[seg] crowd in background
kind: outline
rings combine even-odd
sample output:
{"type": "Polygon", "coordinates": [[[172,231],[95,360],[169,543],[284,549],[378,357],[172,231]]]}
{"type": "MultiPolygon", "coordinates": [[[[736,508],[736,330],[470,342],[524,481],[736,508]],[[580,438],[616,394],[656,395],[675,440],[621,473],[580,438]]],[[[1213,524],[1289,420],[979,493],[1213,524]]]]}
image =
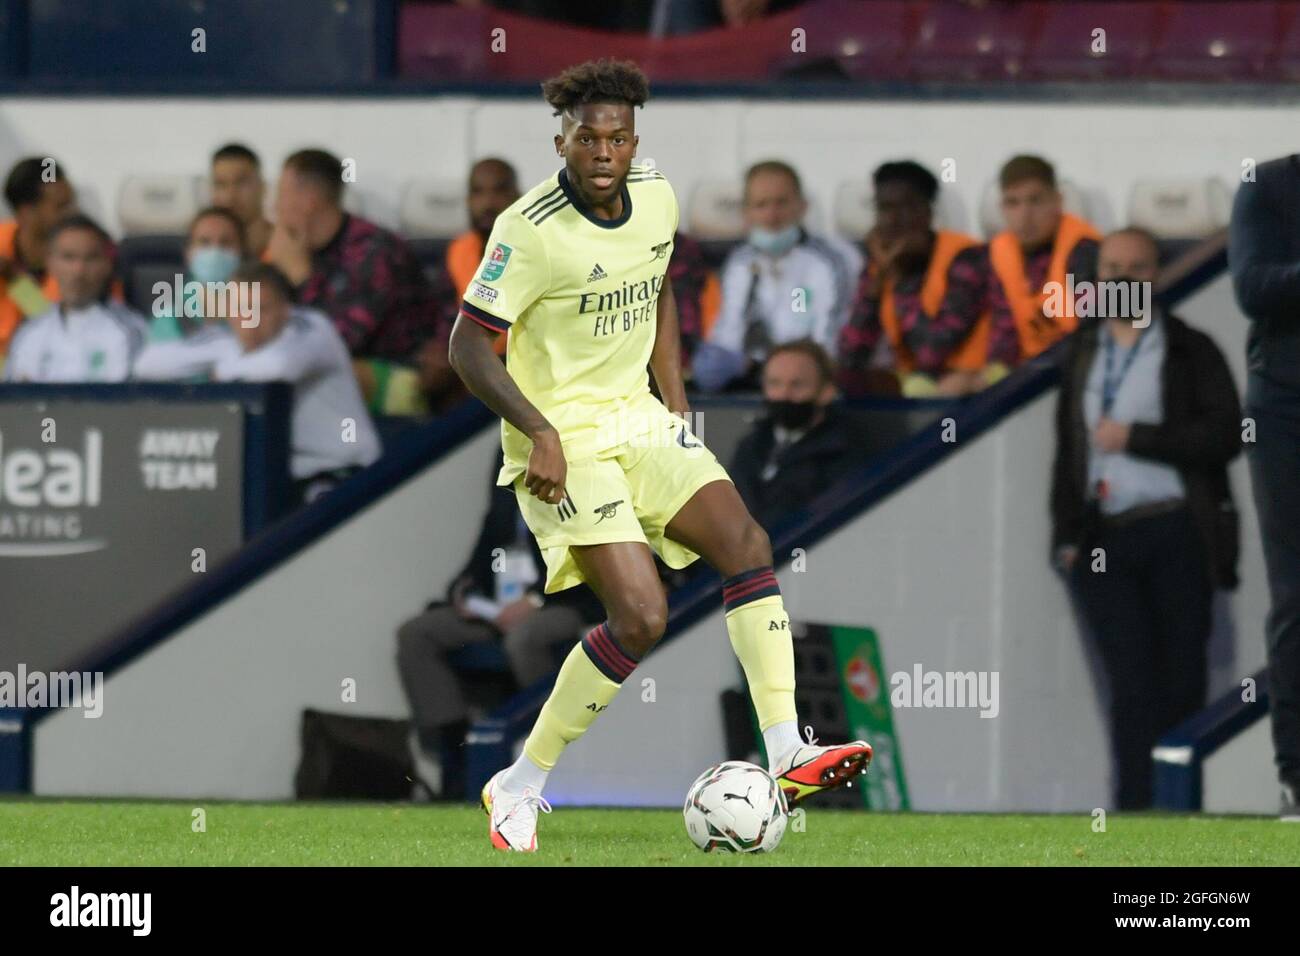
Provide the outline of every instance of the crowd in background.
{"type": "MultiPolygon", "coordinates": [[[[1000,177],[1005,230],[988,242],[932,225],[939,184],[931,172],[911,161],[885,163],[873,175],[875,224],[860,245],[806,226],[808,205],[798,171],[775,159],[755,164],[744,174],[744,236],[714,271],[699,243],[679,232],[669,274],[677,298],[684,357],[692,387],[702,392],[756,390],[763,362],[773,346],[805,337],[821,345],[836,363],[837,385],[844,394],[961,395],[985,386],[1073,330],[1073,317],[1043,317],[1032,293],[1048,281],[1092,277],[1099,234],[1091,225],[1063,210],[1054,169],[1042,158],[1019,155],[1004,165],[1000,177]]],[[[344,209],[343,162],[322,149],[304,149],[287,158],[276,182],[273,224],[267,217],[267,183],[256,153],[232,143],[215,152],[210,168],[212,204],[190,222],[185,249],[185,278],[205,282],[227,282],[240,262],[249,258],[275,266],[294,288],[297,304],[327,313],[355,361],[354,372],[371,406],[378,411],[437,411],[465,396],[446,360],[446,338],[496,216],[521,194],[515,170],[505,160],[486,158],[471,167],[466,198],[470,228],[448,244],[440,262],[422,264],[402,237],[344,209]]],[[[0,224],[0,361],[24,318],[37,318],[59,299],[62,273],[82,267],[85,281],[103,284],[95,297],[121,301],[122,284],[114,272],[114,243],[95,223],[77,215],[75,185],[65,168],[48,159],[30,158],[12,167],[4,191],[14,218],[0,224]],[[98,232],[103,254],[88,264],[55,249],[56,233],[98,232]]],[[[217,302],[186,303],[185,314],[149,316],[150,340],[188,336],[217,302]]],[[[9,380],[122,380],[130,367],[65,368],[7,372],[9,380]]]]}
{"type": "MultiPolygon", "coordinates": [[[[874,224],[860,245],[811,230],[798,170],[776,159],[754,164],[743,175],[744,236],[713,270],[700,243],[679,232],[668,272],[678,305],[684,369],[695,393],[761,393],[766,411],[739,443],[729,471],[754,515],[769,528],[865,462],[836,398],[881,395],[958,397],[979,391],[1066,338],[1052,496],[1053,554],[1095,641],[1108,679],[1119,805],[1127,809],[1151,805],[1150,750],[1159,735],[1204,705],[1212,590],[1236,584],[1237,527],[1225,468],[1240,449],[1238,397],[1223,355],[1208,337],[1155,306],[1091,324],[1046,304],[1048,286],[1102,280],[1152,282],[1160,265],[1157,242],[1141,229],[1122,229],[1107,236],[1063,208],[1054,168],[1039,156],[1008,159],[998,176],[1004,228],[987,242],[934,225],[940,183],[928,169],[909,160],[884,163],[872,173],[874,224]]],[[[143,316],[125,305],[112,236],[77,209],[75,181],[48,160],[23,159],[7,175],[4,196],[15,218],[0,224],[0,359],[9,382],[218,381],[287,380],[295,385],[291,467],[304,502],[378,458],[381,447],[369,413],[437,415],[468,397],[446,357],[462,292],[475,276],[495,220],[522,193],[514,168],[501,158],[483,158],[470,169],[465,199],[470,227],[447,245],[439,261],[421,263],[404,238],[344,209],[342,162],[322,149],[296,151],[281,166],[270,220],[259,156],[244,145],[217,149],[210,167],[212,204],[194,216],[186,235],[184,276],[201,284],[185,301],[143,316]],[[243,305],[256,293],[260,318],[252,324],[243,305]]],[[[445,596],[401,627],[399,662],[425,750],[443,749],[462,734],[469,713],[447,655],[475,643],[502,638],[519,685],[534,681],[553,665],[553,649],[600,611],[585,588],[540,602],[535,580],[503,580],[483,569],[494,549],[535,550],[509,497],[496,497],[464,570],[445,596]]]]}

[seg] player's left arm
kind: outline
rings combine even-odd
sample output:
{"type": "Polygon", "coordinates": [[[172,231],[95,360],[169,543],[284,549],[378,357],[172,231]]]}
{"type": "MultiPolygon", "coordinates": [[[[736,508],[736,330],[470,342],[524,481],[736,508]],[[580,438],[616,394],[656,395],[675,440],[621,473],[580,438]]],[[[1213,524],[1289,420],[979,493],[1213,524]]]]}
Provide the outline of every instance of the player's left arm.
{"type": "Polygon", "coordinates": [[[680,356],[680,338],[677,308],[671,284],[665,275],[658,299],[657,308],[656,338],[650,361],[652,371],[664,405],[672,412],[684,416],[689,412],[683,381],[680,356]]]}

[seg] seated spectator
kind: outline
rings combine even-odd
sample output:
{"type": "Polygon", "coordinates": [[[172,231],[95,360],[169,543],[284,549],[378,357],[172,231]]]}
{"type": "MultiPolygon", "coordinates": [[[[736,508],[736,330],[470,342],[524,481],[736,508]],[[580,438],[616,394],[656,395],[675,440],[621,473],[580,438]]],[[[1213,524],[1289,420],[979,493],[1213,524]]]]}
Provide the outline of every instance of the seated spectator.
{"type": "Polygon", "coordinates": [[[677,307],[679,335],[681,339],[681,358],[683,370],[689,372],[694,353],[705,336],[705,330],[715,323],[720,304],[721,292],[718,277],[710,270],[701,245],[681,231],[673,235],[673,250],[667,273],[677,307]]]}
{"type": "Polygon", "coordinates": [[[251,316],[229,308],[222,323],[212,322],[186,339],[150,344],[137,359],[134,372],[141,379],[173,380],[204,376],[216,381],[288,381],[295,387],[291,429],[291,471],[300,500],[308,503],[380,456],[380,443],[360,395],[346,349],[327,316],[318,311],[295,305],[293,285],[274,266],[252,262],[239,267],[233,278],[240,303],[254,303],[251,316]]]}
{"type": "Polygon", "coordinates": [[[47,255],[50,233],[55,225],[75,210],[75,195],[62,167],[50,159],[32,157],[21,160],[13,167],[5,181],[4,196],[14,215],[14,219],[0,223],[0,367],[3,363],[13,336],[22,320],[45,313],[59,297],[57,283],[47,270],[47,255]]]}
{"type": "Polygon", "coordinates": [[[44,383],[117,382],[127,379],[147,333],[147,324],[141,316],[120,303],[108,301],[113,269],[113,242],[98,222],[76,213],[52,227],[47,238],[47,270],[59,289],[59,302],[21,324],[12,341],[5,369],[6,381],[44,383]]]}
{"type": "MultiPolygon", "coordinates": [[[[449,282],[441,304],[453,322],[461,301],[483,258],[487,240],[498,216],[520,197],[516,170],[507,162],[497,158],[486,158],[475,163],[471,169],[467,193],[467,207],[471,228],[455,238],[447,248],[444,266],[449,282]]],[[[507,337],[501,336],[494,341],[494,348],[499,355],[504,355],[507,337]]]]}
{"type": "MultiPolygon", "coordinates": [[[[425,410],[420,380],[413,366],[418,353],[428,340],[437,340],[436,348],[444,357],[450,326],[439,327],[431,288],[409,246],[394,233],[342,210],[343,166],[338,158],[322,150],[308,149],[293,154],[285,161],[277,193],[277,221],[264,258],[283,272],[296,287],[301,304],[321,310],[330,317],[354,359],[354,370],[370,406],[381,411],[414,413],[425,410]]],[[[445,370],[424,382],[425,392],[436,398],[445,390],[457,387],[459,380],[447,362],[445,370]]]]}
{"type": "Polygon", "coordinates": [[[211,162],[211,204],[234,214],[242,224],[246,247],[245,255],[254,258],[262,258],[268,246],[273,229],[264,212],[265,184],[257,154],[243,144],[231,143],[220,148],[213,154],[211,162]]]}
{"type": "Polygon", "coordinates": [[[801,224],[808,209],[796,171],[784,162],[770,161],[754,164],[745,175],[744,214],[749,231],[747,240],[730,254],[722,267],[722,311],[691,363],[695,386],[713,392],[734,383],[739,387],[756,388],[760,368],[772,346],[801,338],[811,338],[832,354],[851,305],[852,282],[860,264],[852,250],[840,250],[827,240],[810,235],[801,224]]]}
{"type": "Polygon", "coordinates": [[[997,380],[1009,368],[1037,355],[1076,329],[1077,322],[1070,302],[1062,316],[1047,315],[1045,284],[1058,283],[1063,289],[1072,274],[1075,284],[1095,280],[1099,232],[1087,221],[1064,211],[1053,166],[1037,156],[1015,156],[1004,165],[1000,173],[1001,207],[1007,228],[989,241],[986,274],[991,321],[987,381],[997,380]]]}
{"type": "Polygon", "coordinates": [[[494,485],[502,457],[498,450],[491,474],[489,509],[467,563],[448,588],[445,600],[431,603],[426,610],[403,623],[398,631],[398,668],[411,707],[421,749],[442,766],[442,797],[463,800],[465,788],[464,736],[468,728],[469,708],[460,678],[447,658],[450,654],[472,644],[500,641],[517,687],[526,687],[557,670],[556,648],[575,644],[583,631],[606,617],[601,603],[585,584],[546,596],[542,592],[545,565],[532,534],[524,524],[513,489],[494,485]]]}
{"type": "Polygon", "coordinates": [[[784,516],[803,507],[859,465],[863,457],[844,414],[831,404],[835,396],[833,363],[823,347],[807,338],[775,346],[763,368],[762,387],[768,413],[739,443],[729,472],[744,502],[761,525],[770,529],[784,516]]]}
{"type": "Polygon", "coordinates": [[[185,251],[186,271],[181,284],[191,281],[205,284],[204,295],[192,299],[185,297],[178,315],[170,295],[158,298],[150,326],[150,342],[169,341],[185,337],[200,329],[208,321],[225,322],[225,289],[247,253],[242,223],[229,209],[210,206],[196,214],[189,226],[185,251]]]}
{"type": "MultiPolygon", "coordinates": [[[[1057,416],[1057,445],[1051,492],[1054,560],[1077,597],[1081,612],[1096,640],[1110,689],[1109,729],[1116,770],[1116,808],[1123,810],[1150,808],[1153,800],[1151,750],[1161,735],[1204,707],[1207,690],[1207,647],[1211,631],[1213,587],[1235,587],[1238,544],[1237,518],[1226,467],[1241,450],[1241,411],[1228,364],[1211,338],[1172,315],[1126,295],[1124,314],[1086,323],[1072,342],[1063,366],[1057,416]]],[[[1124,229],[1107,236],[1100,246],[1097,278],[1108,282],[1151,283],[1157,275],[1158,248],[1154,238],[1142,230],[1124,229]]]]}
{"type": "Polygon", "coordinates": [[[957,232],[933,230],[933,208],[940,184],[933,174],[913,161],[883,163],[873,174],[875,223],[865,240],[868,263],[861,274],[853,310],[840,335],[840,380],[847,396],[894,390],[874,384],[881,368],[891,368],[905,396],[960,395],[972,390],[987,357],[988,317],[984,312],[983,253],[975,239],[957,232]]]}

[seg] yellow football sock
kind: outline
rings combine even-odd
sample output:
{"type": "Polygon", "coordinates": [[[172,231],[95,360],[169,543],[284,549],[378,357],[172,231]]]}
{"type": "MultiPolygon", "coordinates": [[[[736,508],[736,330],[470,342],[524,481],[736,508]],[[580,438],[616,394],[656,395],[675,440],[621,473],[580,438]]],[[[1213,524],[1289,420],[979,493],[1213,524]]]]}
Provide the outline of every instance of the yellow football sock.
{"type": "Polygon", "coordinates": [[[725,619],[731,643],[745,673],[761,732],[784,721],[797,721],[793,644],[790,626],[773,570],[770,566],[745,572],[724,582],[725,619]]]}
{"type": "Polygon", "coordinates": [[[550,771],[567,745],[579,738],[616,695],[622,683],[638,662],[620,648],[611,635],[605,622],[590,631],[570,652],[561,668],[554,687],[525,743],[524,754],[542,770],[550,771]]]}

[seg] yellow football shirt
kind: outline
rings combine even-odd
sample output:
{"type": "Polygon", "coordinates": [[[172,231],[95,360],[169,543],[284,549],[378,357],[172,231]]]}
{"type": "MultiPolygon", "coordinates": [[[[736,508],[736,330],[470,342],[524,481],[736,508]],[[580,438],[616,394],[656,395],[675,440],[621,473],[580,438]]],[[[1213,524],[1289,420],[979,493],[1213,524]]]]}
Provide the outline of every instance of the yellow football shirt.
{"type": "MultiPolygon", "coordinates": [[[[632,164],[622,192],[623,214],[616,220],[597,219],[573,189],[563,168],[519,199],[498,217],[485,248],[484,258],[462,301],[462,311],[475,321],[508,335],[506,367],[521,391],[558,430],[568,461],[584,458],[643,433],[663,421],[652,414],[658,403],[650,391],[647,367],[655,341],[658,295],[665,280],[679,218],[678,203],[666,178],[651,166],[632,164]]],[[[503,419],[502,440],[505,461],[497,483],[508,484],[525,469],[532,442],[503,419]]]]}

